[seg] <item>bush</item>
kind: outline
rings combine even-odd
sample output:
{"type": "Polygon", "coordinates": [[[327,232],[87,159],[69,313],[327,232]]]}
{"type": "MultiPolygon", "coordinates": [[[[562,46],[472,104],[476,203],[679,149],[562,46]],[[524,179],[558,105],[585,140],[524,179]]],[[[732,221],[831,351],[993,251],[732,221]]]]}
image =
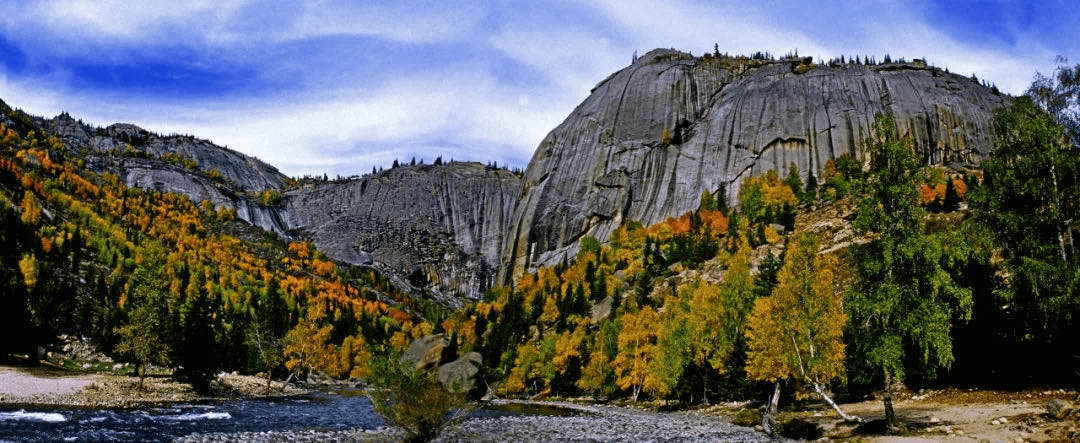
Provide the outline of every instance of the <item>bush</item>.
{"type": "Polygon", "coordinates": [[[761,424],[762,418],[761,410],[753,409],[740,409],[735,415],[732,420],[732,424],[747,427],[753,427],[761,424]]]}
{"type": "Polygon", "coordinates": [[[282,201],[283,196],[279,191],[271,189],[267,189],[260,193],[260,198],[263,206],[271,207],[280,205],[282,201]]]}
{"type": "Polygon", "coordinates": [[[429,441],[434,439],[447,425],[462,420],[468,411],[465,405],[465,393],[452,393],[442,385],[434,372],[414,369],[411,363],[400,363],[396,357],[388,357],[376,362],[376,371],[371,380],[374,388],[369,392],[375,412],[388,422],[402,428],[406,433],[406,441],[429,441]]]}

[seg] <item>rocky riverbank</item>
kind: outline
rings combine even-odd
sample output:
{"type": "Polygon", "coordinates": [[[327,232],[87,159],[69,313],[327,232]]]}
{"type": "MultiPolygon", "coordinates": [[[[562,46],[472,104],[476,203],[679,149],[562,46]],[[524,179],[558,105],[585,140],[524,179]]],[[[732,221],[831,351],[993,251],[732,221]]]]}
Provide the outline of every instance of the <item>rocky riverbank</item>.
{"type": "Polygon", "coordinates": [[[106,373],[85,373],[49,367],[26,367],[0,366],[0,404],[12,404],[66,406],[101,408],[128,408],[142,405],[246,397],[294,395],[301,395],[310,392],[297,386],[272,382],[268,393],[266,381],[258,377],[224,373],[219,374],[213,382],[209,394],[196,394],[189,384],[176,381],[167,376],[147,376],[140,390],[138,377],[106,373]]]}
{"type": "MultiPolygon", "coordinates": [[[[871,399],[842,405],[847,412],[865,418],[869,423],[857,424],[843,422],[825,404],[803,403],[786,406],[779,416],[781,423],[800,423],[816,431],[803,438],[856,439],[868,441],[960,441],[986,439],[993,441],[1074,441],[1080,437],[1080,398],[1076,392],[1060,389],[1009,391],[947,389],[904,393],[893,400],[906,431],[901,436],[882,435],[881,399],[871,399]]],[[[549,402],[495,400],[480,409],[485,410],[509,404],[562,410],[561,415],[512,414],[481,412],[445,430],[437,440],[446,442],[469,441],[753,441],[770,440],[752,428],[731,425],[732,418],[746,412],[744,404],[721,405],[678,412],[661,412],[641,407],[549,402]]],[[[192,402],[210,399],[231,399],[266,395],[263,378],[221,373],[214,382],[215,392],[210,397],[194,394],[188,385],[163,377],[147,377],[145,389],[139,391],[137,377],[111,374],[97,374],[55,369],[0,366],[0,405],[40,405],[100,408],[129,408],[155,404],[192,402]]],[[[375,429],[326,430],[308,429],[289,431],[191,434],[181,439],[190,442],[321,441],[396,441],[405,437],[400,428],[382,427],[375,429]]],[[[299,395],[308,391],[274,382],[270,395],[299,395]]]]}
{"type": "MultiPolygon", "coordinates": [[[[755,441],[771,441],[767,436],[750,428],[733,425],[725,418],[690,412],[657,412],[640,408],[597,405],[584,405],[560,402],[529,402],[493,401],[494,405],[514,403],[562,409],[567,413],[561,416],[541,415],[519,415],[475,414],[461,423],[447,429],[434,441],[441,442],[567,441],[724,441],[728,442],[755,441]]],[[[308,431],[219,434],[194,434],[179,440],[185,442],[263,442],[308,441],[361,442],[401,440],[405,435],[397,428],[382,427],[374,430],[357,430],[322,432],[308,431]]]]}

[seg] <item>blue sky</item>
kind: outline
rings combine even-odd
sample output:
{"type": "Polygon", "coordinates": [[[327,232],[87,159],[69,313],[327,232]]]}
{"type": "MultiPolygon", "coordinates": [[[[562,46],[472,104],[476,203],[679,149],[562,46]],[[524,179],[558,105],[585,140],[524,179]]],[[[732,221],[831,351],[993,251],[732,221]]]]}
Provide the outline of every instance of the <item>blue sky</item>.
{"type": "Polygon", "coordinates": [[[1059,54],[1080,63],[1080,14],[1072,1],[1014,2],[980,1],[836,1],[819,3],[754,0],[721,2],[678,0],[664,2],[569,0],[535,1],[360,1],[312,0],[262,2],[247,0],[141,1],[96,0],[0,1],[0,98],[35,115],[52,116],[65,111],[95,126],[127,121],[157,132],[193,134],[265,160],[289,175],[317,174],[348,175],[369,172],[373,166],[387,167],[395,160],[450,158],[524,167],[542,138],[568,115],[599,81],[630,63],[633,54],[659,47],[680,49],[698,55],[718,44],[721,51],[741,55],[765,50],[779,56],[794,51],[816,57],[866,55],[929,59],[934,65],[993,82],[1006,93],[1021,94],[1037,72],[1050,73],[1059,54]]]}

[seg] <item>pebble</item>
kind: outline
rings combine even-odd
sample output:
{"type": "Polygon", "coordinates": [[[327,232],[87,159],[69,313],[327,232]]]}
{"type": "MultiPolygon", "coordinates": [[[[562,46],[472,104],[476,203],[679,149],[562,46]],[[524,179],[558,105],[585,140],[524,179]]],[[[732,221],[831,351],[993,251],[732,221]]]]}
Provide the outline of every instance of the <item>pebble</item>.
{"type": "Polygon", "coordinates": [[[494,418],[471,419],[446,431],[436,440],[449,442],[462,441],[576,441],[766,441],[767,436],[750,428],[736,426],[717,419],[683,412],[663,413],[607,406],[593,405],[588,406],[572,405],[574,409],[581,411],[583,415],[560,417],[530,416],[509,416],[494,418]]]}
{"type": "Polygon", "coordinates": [[[940,419],[936,417],[931,417],[929,420],[930,423],[939,423],[940,421],[940,419]]]}
{"type": "Polygon", "coordinates": [[[996,426],[1001,424],[1000,420],[996,419],[992,421],[991,424],[996,426]]]}
{"type": "MultiPolygon", "coordinates": [[[[573,405],[583,415],[571,416],[511,416],[472,418],[445,430],[434,441],[443,442],[557,441],[770,441],[767,436],[750,428],[741,427],[713,418],[678,412],[662,413],[607,406],[589,406],[573,405]]],[[[178,440],[184,442],[241,442],[324,441],[356,442],[400,440],[405,436],[400,429],[385,427],[373,430],[260,432],[252,433],[193,434],[178,440]]]]}

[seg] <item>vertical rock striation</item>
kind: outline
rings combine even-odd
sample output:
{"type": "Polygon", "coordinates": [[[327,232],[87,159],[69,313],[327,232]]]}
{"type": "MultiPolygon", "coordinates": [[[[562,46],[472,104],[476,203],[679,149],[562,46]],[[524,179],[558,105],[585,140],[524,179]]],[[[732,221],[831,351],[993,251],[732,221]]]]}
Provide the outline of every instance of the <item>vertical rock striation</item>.
{"type": "Polygon", "coordinates": [[[443,293],[478,298],[495,280],[506,227],[510,220],[520,189],[520,179],[513,172],[489,168],[477,163],[453,163],[436,166],[407,166],[344,182],[309,185],[287,192],[282,217],[298,236],[311,239],[321,250],[336,259],[356,264],[381,263],[398,275],[405,276],[414,286],[430,288],[443,293]]]}
{"type": "Polygon", "coordinates": [[[286,177],[274,168],[248,156],[191,136],[161,136],[129,124],[116,124],[103,128],[92,128],[64,113],[50,120],[37,119],[36,125],[60,136],[70,148],[82,154],[90,170],[117,174],[128,186],[185,195],[197,201],[208,200],[219,206],[237,210],[237,217],[289,240],[310,240],[333,260],[359,265],[372,266],[386,272],[394,283],[411,293],[424,288],[439,304],[460,307],[465,300],[478,298],[495,280],[507,227],[520,192],[520,179],[516,174],[475,163],[459,163],[400,167],[368,176],[335,181],[305,180],[297,187],[285,190],[286,177]],[[266,190],[282,191],[282,203],[269,207],[260,202],[259,193],[266,190]]]}
{"type": "Polygon", "coordinates": [[[516,208],[505,243],[500,281],[506,283],[537,266],[554,264],[576,251],[579,239],[588,234],[604,241],[625,220],[636,220],[648,225],[696,208],[703,190],[716,191],[725,185],[730,199],[736,195],[742,178],[775,169],[783,175],[793,162],[803,176],[819,173],[827,160],[849,152],[862,162],[867,160],[864,143],[877,113],[893,114],[902,134],[910,137],[925,162],[957,166],[976,165],[989,153],[992,110],[1009,100],[970,79],[916,63],[821,66],[812,64],[809,59],[755,60],[725,57],[696,58],[673,50],[654,50],[597,85],[592,94],[540,143],[524,175],[522,199],[516,208]]]}

